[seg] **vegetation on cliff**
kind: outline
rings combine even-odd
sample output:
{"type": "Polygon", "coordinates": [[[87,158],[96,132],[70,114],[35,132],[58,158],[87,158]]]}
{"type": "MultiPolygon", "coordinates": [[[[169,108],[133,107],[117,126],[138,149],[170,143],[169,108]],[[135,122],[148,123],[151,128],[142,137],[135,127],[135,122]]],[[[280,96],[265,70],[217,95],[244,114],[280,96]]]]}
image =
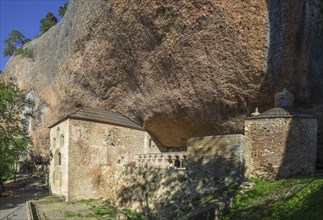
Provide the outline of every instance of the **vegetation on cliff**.
{"type": "Polygon", "coordinates": [[[65,14],[67,10],[68,4],[68,3],[67,1],[64,5],[59,7],[59,16],[63,17],[65,14]]]}
{"type": "Polygon", "coordinates": [[[5,45],[5,47],[3,51],[3,56],[12,56],[18,48],[23,46],[26,43],[30,41],[30,39],[26,38],[25,37],[20,31],[16,30],[12,30],[8,36],[4,41],[5,45]]]}
{"type": "Polygon", "coordinates": [[[42,19],[41,19],[40,23],[41,21],[40,30],[41,34],[43,34],[49,30],[49,29],[57,24],[57,19],[53,13],[49,12],[46,15],[46,17],[42,19]]]}
{"type": "Polygon", "coordinates": [[[28,135],[27,119],[31,116],[31,110],[33,104],[31,100],[27,98],[25,94],[15,85],[10,83],[8,84],[0,82],[0,185],[3,189],[3,180],[5,176],[13,172],[13,166],[14,162],[18,161],[20,156],[27,151],[27,147],[31,141],[28,135]]]}

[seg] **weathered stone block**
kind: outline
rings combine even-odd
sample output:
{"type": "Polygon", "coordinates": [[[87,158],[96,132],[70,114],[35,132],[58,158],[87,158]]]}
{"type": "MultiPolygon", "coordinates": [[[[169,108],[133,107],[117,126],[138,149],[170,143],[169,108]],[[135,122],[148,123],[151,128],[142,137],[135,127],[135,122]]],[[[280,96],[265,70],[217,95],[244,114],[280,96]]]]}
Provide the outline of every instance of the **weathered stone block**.
{"type": "Polygon", "coordinates": [[[219,178],[227,178],[231,179],[233,178],[238,179],[242,176],[243,172],[243,154],[244,136],[240,134],[236,134],[234,135],[223,135],[202,137],[190,138],[188,140],[187,146],[189,159],[188,169],[193,171],[198,175],[212,175],[219,178]]]}

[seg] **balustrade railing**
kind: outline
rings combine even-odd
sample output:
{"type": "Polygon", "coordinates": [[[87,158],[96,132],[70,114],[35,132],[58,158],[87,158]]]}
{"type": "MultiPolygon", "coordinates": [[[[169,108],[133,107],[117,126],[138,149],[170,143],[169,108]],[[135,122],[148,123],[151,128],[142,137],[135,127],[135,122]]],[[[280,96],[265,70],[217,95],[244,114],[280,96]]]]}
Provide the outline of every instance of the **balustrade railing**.
{"type": "Polygon", "coordinates": [[[167,169],[171,167],[175,169],[185,169],[186,167],[188,158],[187,157],[187,152],[165,152],[163,153],[156,153],[138,154],[134,155],[136,162],[136,166],[139,167],[146,167],[163,168],[167,169]]]}

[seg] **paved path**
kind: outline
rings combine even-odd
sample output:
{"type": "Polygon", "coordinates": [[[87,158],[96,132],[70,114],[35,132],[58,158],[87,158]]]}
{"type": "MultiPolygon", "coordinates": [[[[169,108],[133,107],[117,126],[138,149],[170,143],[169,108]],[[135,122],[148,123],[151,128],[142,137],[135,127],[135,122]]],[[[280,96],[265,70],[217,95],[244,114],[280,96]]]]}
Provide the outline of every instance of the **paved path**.
{"type": "Polygon", "coordinates": [[[9,196],[0,198],[0,220],[26,220],[27,218],[26,205],[25,205],[27,201],[40,198],[47,194],[47,190],[43,188],[40,184],[40,180],[37,178],[30,178],[26,180],[26,188],[19,188],[19,182],[13,183],[8,184],[9,196]]]}
{"type": "Polygon", "coordinates": [[[3,220],[23,220],[27,219],[27,214],[26,205],[25,203],[15,206],[14,208],[3,210],[0,211],[0,219],[3,220]]]}

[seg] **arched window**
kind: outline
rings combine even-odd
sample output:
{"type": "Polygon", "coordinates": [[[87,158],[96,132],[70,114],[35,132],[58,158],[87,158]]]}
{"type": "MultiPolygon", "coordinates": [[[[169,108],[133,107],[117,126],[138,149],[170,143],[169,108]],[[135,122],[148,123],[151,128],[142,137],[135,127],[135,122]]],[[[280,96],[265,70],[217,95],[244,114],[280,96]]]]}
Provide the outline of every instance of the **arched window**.
{"type": "Polygon", "coordinates": [[[176,154],[174,162],[174,166],[177,168],[180,168],[181,167],[181,163],[179,159],[179,156],[177,155],[176,154]]]}
{"type": "Polygon", "coordinates": [[[58,156],[58,165],[61,165],[61,153],[59,151],[58,156]]]}
{"type": "Polygon", "coordinates": [[[63,133],[60,137],[60,147],[63,147],[64,145],[64,137],[63,133]]]}
{"type": "Polygon", "coordinates": [[[61,161],[62,163],[61,158],[61,153],[57,150],[55,153],[54,160],[54,164],[57,166],[61,165],[61,161]]]}

